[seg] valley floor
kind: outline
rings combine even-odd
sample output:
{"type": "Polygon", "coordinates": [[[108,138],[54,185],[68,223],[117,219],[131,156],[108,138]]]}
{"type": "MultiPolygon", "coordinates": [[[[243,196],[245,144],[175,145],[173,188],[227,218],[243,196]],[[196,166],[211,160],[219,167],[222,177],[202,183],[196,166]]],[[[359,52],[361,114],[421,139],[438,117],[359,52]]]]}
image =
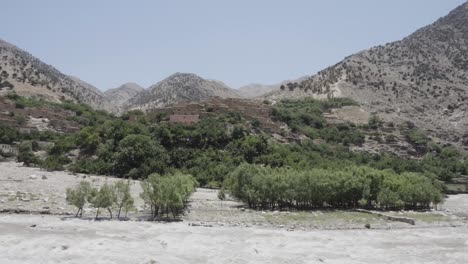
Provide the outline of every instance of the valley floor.
{"type": "Polygon", "coordinates": [[[287,231],[283,229],[264,229],[233,227],[201,227],[189,226],[183,222],[162,224],[158,223],[129,221],[125,222],[104,221],[90,222],[77,219],[64,220],[57,216],[1,215],[0,220],[0,263],[152,263],[296,263],[461,263],[465,263],[468,258],[468,227],[454,227],[377,230],[341,230],[287,231]]]}
{"type": "MultiPolygon", "coordinates": [[[[75,209],[65,203],[65,189],[81,181],[86,175],[72,175],[66,172],[46,172],[33,168],[24,168],[15,162],[0,163],[0,211],[45,212],[53,215],[0,213],[0,263],[465,263],[468,258],[468,195],[450,196],[437,212],[387,212],[386,214],[413,218],[417,221],[415,226],[399,222],[393,222],[374,215],[350,211],[281,212],[277,211],[255,211],[244,209],[242,204],[232,200],[219,201],[216,190],[200,189],[192,196],[190,204],[179,223],[137,221],[146,215],[143,204],[138,194],[141,190],[138,181],[132,182],[132,193],[136,200],[137,211],[129,215],[133,221],[109,221],[105,214],[100,222],[91,220],[95,210],[89,207],[85,211],[85,220],[72,218],[75,209]],[[364,224],[370,224],[371,229],[365,229],[364,224]]],[[[116,179],[99,176],[86,176],[95,185],[116,179]]]]}

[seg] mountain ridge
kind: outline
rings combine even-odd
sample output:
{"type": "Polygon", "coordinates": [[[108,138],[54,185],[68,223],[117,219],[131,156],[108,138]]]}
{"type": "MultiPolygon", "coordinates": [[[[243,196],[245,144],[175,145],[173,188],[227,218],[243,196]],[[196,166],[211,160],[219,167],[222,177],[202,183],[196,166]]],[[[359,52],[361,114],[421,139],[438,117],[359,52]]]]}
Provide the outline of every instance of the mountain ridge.
{"type": "Polygon", "coordinates": [[[69,100],[88,104],[97,109],[112,111],[116,109],[107,101],[102,92],[95,87],[75,77],[64,74],[54,67],[43,62],[26,51],[12,44],[0,39],[0,96],[11,92],[15,92],[20,95],[28,97],[33,97],[55,102],[61,102],[69,100]]]}
{"type": "Polygon", "coordinates": [[[136,95],[128,100],[126,107],[128,109],[146,109],[162,107],[183,101],[200,101],[211,97],[218,96],[222,98],[239,98],[240,96],[235,90],[227,86],[223,83],[219,81],[205,79],[193,73],[182,73],[178,72],[173,74],[161,81],[140,92],[136,95]]]}
{"type": "Polygon", "coordinates": [[[452,11],[446,16],[400,40],[358,52],[304,80],[296,87],[270,93],[264,97],[275,101],[284,98],[294,98],[313,97],[318,98],[341,97],[348,97],[355,100],[365,109],[380,116],[389,122],[409,122],[427,131],[434,137],[439,139],[443,142],[453,143],[468,148],[468,109],[467,105],[468,99],[468,2],[461,5],[452,11]]]}
{"type": "Polygon", "coordinates": [[[104,92],[104,95],[111,104],[116,106],[118,109],[118,113],[120,113],[124,111],[124,107],[128,100],[135,96],[140,92],[144,91],[145,89],[139,85],[133,82],[128,82],[123,84],[118,87],[109,89],[104,92]]]}

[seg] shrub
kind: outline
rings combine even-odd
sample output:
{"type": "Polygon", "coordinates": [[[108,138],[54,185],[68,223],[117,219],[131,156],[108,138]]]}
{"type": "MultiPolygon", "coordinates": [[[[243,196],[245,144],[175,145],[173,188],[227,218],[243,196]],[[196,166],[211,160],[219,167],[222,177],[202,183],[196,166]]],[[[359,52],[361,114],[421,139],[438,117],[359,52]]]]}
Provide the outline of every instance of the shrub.
{"type": "Polygon", "coordinates": [[[167,216],[170,210],[174,218],[184,206],[190,196],[194,192],[197,182],[191,175],[176,173],[171,175],[161,176],[158,174],[150,174],[147,179],[141,182],[143,192],[141,196],[146,203],[150,205],[153,219],[165,212],[167,216]]]}
{"type": "Polygon", "coordinates": [[[30,141],[24,141],[20,143],[18,150],[17,162],[22,162],[24,166],[27,166],[36,165],[40,164],[40,160],[32,151],[32,142],[30,141]]]}
{"type": "Polygon", "coordinates": [[[382,126],[383,122],[376,114],[372,114],[369,118],[368,124],[369,128],[374,129],[376,129],[382,126]]]}

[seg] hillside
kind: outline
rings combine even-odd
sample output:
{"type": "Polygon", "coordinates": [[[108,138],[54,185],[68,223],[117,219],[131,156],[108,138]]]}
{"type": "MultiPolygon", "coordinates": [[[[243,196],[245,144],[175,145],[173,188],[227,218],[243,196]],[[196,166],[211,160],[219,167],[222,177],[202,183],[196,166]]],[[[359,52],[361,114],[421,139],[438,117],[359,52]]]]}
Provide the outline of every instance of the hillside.
{"type": "Polygon", "coordinates": [[[228,87],[221,82],[217,81],[204,79],[194,74],[188,73],[176,73],[174,74],[143,91],[139,93],[128,101],[127,108],[130,109],[147,109],[161,107],[171,104],[183,101],[199,101],[216,96],[223,98],[239,98],[240,96],[236,91],[228,87]]]}
{"type": "Polygon", "coordinates": [[[294,80],[286,80],[279,83],[267,85],[264,84],[254,83],[243,86],[238,89],[239,94],[247,98],[252,98],[259,97],[277,90],[279,90],[282,85],[284,86],[288,84],[288,83],[292,83],[299,82],[305,79],[306,78],[305,76],[294,80]]]}
{"type": "Polygon", "coordinates": [[[121,109],[128,100],[144,90],[144,88],[135,83],[126,83],[116,88],[110,89],[104,92],[104,95],[111,104],[121,109]]]}
{"type": "Polygon", "coordinates": [[[398,122],[408,121],[444,142],[454,143],[460,147],[468,147],[468,105],[468,3],[465,3],[434,23],[417,31],[403,40],[376,47],[357,53],[305,80],[296,86],[287,87],[286,89],[270,93],[266,97],[270,99],[313,97],[317,98],[336,97],[348,97],[357,101],[365,110],[376,113],[387,121],[398,122]]]}
{"type": "Polygon", "coordinates": [[[97,109],[103,109],[113,111],[114,109],[110,103],[105,99],[103,94],[96,88],[74,77],[68,76],[62,73],[53,67],[46,64],[27,52],[7,42],[0,40],[0,95],[4,95],[13,91],[22,96],[32,97],[42,99],[53,102],[60,102],[66,100],[71,100],[77,102],[85,103],[97,109]]]}

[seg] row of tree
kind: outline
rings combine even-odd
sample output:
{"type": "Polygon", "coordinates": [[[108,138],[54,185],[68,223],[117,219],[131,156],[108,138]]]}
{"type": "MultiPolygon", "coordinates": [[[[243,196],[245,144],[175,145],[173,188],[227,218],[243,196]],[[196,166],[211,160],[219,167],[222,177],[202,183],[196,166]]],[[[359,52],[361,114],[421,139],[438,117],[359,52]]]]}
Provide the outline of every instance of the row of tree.
{"type": "MultiPolygon", "coordinates": [[[[152,174],[145,180],[141,182],[143,191],[140,195],[146,204],[150,206],[151,210],[151,215],[153,219],[164,214],[168,216],[170,211],[175,218],[185,206],[189,197],[195,190],[198,183],[191,175],[183,174],[178,172],[176,173],[163,176],[156,174],[152,174]]],[[[113,215],[113,210],[117,210],[117,218],[120,218],[123,209],[126,217],[128,211],[134,207],[134,200],[131,194],[129,181],[120,180],[112,184],[106,183],[99,188],[93,187],[89,181],[83,181],[73,188],[66,189],[66,201],[70,204],[78,208],[76,216],[82,216],[85,205],[89,203],[92,207],[96,208],[96,219],[99,215],[100,209],[107,209],[112,219],[113,215]]]]}
{"type": "Polygon", "coordinates": [[[341,170],[333,169],[322,169],[298,170],[287,168],[273,168],[259,165],[243,164],[230,174],[224,186],[233,196],[248,204],[250,208],[273,209],[293,208],[302,210],[327,207],[334,208],[358,208],[405,209],[427,208],[442,201],[442,184],[438,181],[417,173],[406,173],[398,174],[390,170],[378,170],[363,166],[351,166],[341,170]]]}
{"type": "Polygon", "coordinates": [[[67,188],[66,193],[66,201],[70,204],[76,206],[78,209],[76,216],[82,216],[84,206],[88,203],[93,207],[97,209],[95,218],[98,218],[100,209],[107,209],[112,219],[113,215],[112,210],[117,210],[117,218],[120,218],[123,209],[125,212],[125,217],[129,210],[133,208],[134,204],[134,200],[130,191],[130,182],[128,181],[120,180],[111,185],[111,184],[106,183],[99,188],[99,189],[92,186],[90,182],[86,181],[81,181],[78,185],[73,188],[67,188]]]}

